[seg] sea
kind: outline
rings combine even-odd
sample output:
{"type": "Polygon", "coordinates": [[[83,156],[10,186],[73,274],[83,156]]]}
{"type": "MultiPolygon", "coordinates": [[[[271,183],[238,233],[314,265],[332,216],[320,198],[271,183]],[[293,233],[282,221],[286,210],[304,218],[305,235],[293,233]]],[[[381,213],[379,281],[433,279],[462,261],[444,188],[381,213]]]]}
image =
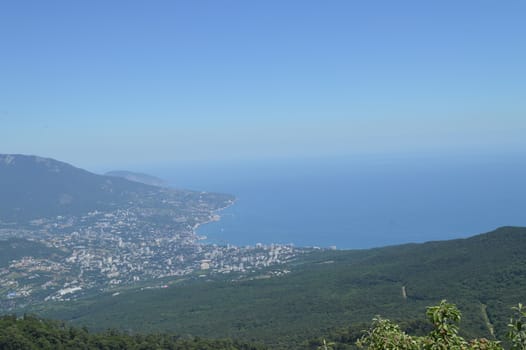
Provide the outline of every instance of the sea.
{"type": "Polygon", "coordinates": [[[229,193],[237,197],[235,204],[219,212],[220,221],[199,226],[198,234],[208,237],[206,242],[241,246],[272,243],[291,244],[300,247],[316,247],[346,249],[360,249],[390,245],[462,238],[493,230],[501,226],[526,226],[526,156],[521,154],[507,155],[493,155],[431,156],[368,156],[286,159],[255,161],[189,163],[157,168],[155,174],[167,180],[175,187],[211,192],[229,193]]]}

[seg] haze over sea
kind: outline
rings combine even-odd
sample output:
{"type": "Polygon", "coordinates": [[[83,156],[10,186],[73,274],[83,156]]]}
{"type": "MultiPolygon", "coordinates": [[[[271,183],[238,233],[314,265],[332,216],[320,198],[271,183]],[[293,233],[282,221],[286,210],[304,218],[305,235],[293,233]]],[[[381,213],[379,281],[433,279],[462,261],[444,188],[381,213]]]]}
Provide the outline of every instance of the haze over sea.
{"type": "Polygon", "coordinates": [[[237,163],[189,164],[155,171],[178,187],[234,194],[238,199],[235,205],[221,212],[221,221],[200,226],[198,233],[207,236],[209,242],[221,244],[252,245],[259,243],[292,243],[298,246],[312,246],[346,248],[364,248],[411,242],[460,238],[488,231],[500,226],[511,225],[526,226],[526,156],[514,155],[435,157],[412,156],[402,157],[375,156],[322,159],[287,160],[237,163]]]}

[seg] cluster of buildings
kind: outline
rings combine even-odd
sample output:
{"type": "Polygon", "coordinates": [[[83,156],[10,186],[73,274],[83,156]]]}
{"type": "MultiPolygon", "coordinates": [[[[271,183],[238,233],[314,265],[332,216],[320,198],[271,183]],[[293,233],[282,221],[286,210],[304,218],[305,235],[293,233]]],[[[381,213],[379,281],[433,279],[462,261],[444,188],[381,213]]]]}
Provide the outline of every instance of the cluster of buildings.
{"type": "MultiPolygon", "coordinates": [[[[204,243],[194,230],[200,224],[218,219],[215,212],[201,203],[198,209],[181,214],[178,210],[162,212],[162,217],[151,208],[133,207],[104,212],[94,211],[80,217],[62,216],[51,219],[42,219],[32,222],[33,229],[23,231],[24,237],[41,243],[46,249],[37,256],[29,255],[10,261],[8,266],[0,268],[0,309],[8,310],[18,306],[50,300],[69,300],[78,298],[89,293],[114,290],[134,284],[147,284],[163,278],[178,276],[200,276],[213,274],[248,273],[288,262],[303,250],[288,245],[272,244],[241,247],[231,245],[221,246],[204,243]]],[[[273,274],[287,273],[278,271],[273,274]]]]}

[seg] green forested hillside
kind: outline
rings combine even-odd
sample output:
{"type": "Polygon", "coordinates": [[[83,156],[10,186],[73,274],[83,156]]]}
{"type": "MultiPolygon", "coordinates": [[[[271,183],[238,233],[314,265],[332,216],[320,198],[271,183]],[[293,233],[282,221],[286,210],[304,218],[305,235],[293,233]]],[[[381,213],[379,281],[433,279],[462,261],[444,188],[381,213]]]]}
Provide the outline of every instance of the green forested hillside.
{"type": "Polygon", "coordinates": [[[402,320],[415,329],[421,326],[425,307],[445,298],[458,305],[464,316],[461,327],[469,337],[484,336],[492,339],[493,330],[498,338],[505,332],[510,307],[526,299],[526,228],[505,227],[492,232],[467,239],[406,245],[359,251],[322,251],[306,255],[287,266],[292,272],[284,276],[267,279],[227,280],[171,285],[168,289],[126,291],[117,296],[110,295],[69,303],[51,305],[39,311],[44,315],[71,321],[95,329],[114,327],[132,331],[166,331],[210,337],[228,337],[264,341],[274,347],[296,347],[306,339],[337,332],[345,333],[348,327],[358,329],[378,314],[396,321],[402,320]]]}
{"type": "Polygon", "coordinates": [[[109,330],[98,334],[91,333],[86,329],[67,326],[60,322],[45,320],[29,316],[18,318],[14,316],[0,317],[0,350],[55,350],[59,349],[66,350],[102,350],[155,350],[159,349],[174,350],[252,350],[265,349],[265,346],[227,339],[221,340],[210,340],[191,337],[182,337],[164,334],[130,335],[113,330],[109,330]]]}

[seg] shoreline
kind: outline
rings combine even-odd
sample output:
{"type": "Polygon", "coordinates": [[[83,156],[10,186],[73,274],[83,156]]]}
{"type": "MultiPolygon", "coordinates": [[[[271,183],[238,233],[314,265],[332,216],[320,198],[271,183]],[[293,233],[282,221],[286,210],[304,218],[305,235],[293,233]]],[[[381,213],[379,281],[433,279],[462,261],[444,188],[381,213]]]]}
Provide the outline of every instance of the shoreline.
{"type": "Polygon", "coordinates": [[[218,214],[218,213],[232,206],[237,202],[237,198],[235,198],[235,199],[231,201],[225,206],[214,210],[210,212],[210,218],[209,220],[194,224],[192,228],[192,232],[194,236],[195,236],[197,240],[203,240],[203,241],[208,239],[208,237],[204,236],[204,238],[197,233],[198,229],[203,225],[211,223],[220,221],[222,216],[218,214]]]}

